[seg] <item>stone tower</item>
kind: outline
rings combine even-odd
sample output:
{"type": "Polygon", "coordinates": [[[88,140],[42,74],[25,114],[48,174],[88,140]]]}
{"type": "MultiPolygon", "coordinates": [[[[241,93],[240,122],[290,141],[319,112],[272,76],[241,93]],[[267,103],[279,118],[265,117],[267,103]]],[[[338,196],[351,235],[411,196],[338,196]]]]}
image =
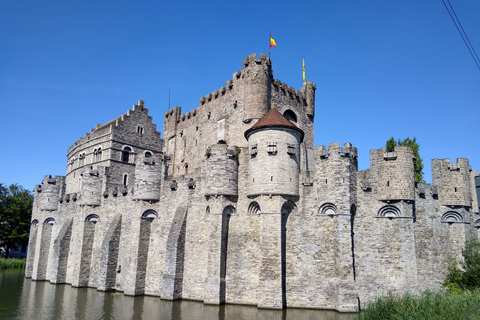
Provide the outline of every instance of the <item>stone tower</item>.
{"type": "Polygon", "coordinates": [[[350,143],[345,143],[342,148],[338,142],[329,144],[328,149],[323,146],[319,146],[316,150],[316,166],[315,170],[316,174],[316,182],[318,186],[318,198],[321,205],[319,214],[350,213],[352,205],[356,204],[356,176],[358,168],[357,153],[357,148],[353,147],[350,143]]]}
{"type": "Polygon", "coordinates": [[[250,56],[245,58],[243,64],[244,67],[242,71],[244,78],[245,85],[244,116],[244,121],[248,122],[254,119],[259,119],[266,114],[270,106],[272,74],[271,61],[264,54],[260,54],[260,59],[256,59],[256,54],[251,54],[250,56]]]}
{"type": "Polygon", "coordinates": [[[289,121],[274,108],[273,108],[253,126],[244,133],[249,145],[249,156],[247,196],[255,199],[258,206],[258,210],[262,212],[260,216],[260,234],[261,260],[259,280],[259,307],[282,308],[286,306],[286,285],[285,281],[286,267],[287,221],[290,213],[296,209],[296,203],[299,197],[299,147],[303,140],[304,132],[289,121]]]}
{"type": "Polygon", "coordinates": [[[50,175],[46,175],[43,180],[41,185],[37,185],[35,189],[34,199],[35,203],[39,210],[44,211],[53,211],[58,209],[58,202],[61,197],[65,191],[65,177],[61,176],[56,176],[53,179],[50,175]]]}
{"type": "Polygon", "coordinates": [[[205,195],[209,196],[214,195],[238,196],[238,170],[237,147],[228,147],[228,144],[219,143],[209,147],[206,152],[207,162],[207,169],[206,171],[207,179],[205,191],[205,195]]]}
{"type": "Polygon", "coordinates": [[[249,166],[248,196],[263,195],[278,195],[299,196],[299,146],[303,139],[304,134],[302,130],[295,126],[282,115],[277,110],[273,108],[259,121],[244,133],[249,143],[249,151],[250,155],[249,166]]]}
{"type": "Polygon", "coordinates": [[[154,156],[149,152],[145,152],[144,154],[139,156],[136,162],[135,171],[135,184],[134,199],[148,201],[158,201],[160,196],[160,189],[162,173],[162,164],[159,160],[158,156],[154,156]]]}
{"type": "Polygon", "coordinates": [[[102,187],[102,178],[99,173],[99,170],[87,169],[81,174],[81,191],[80,204],[84,205],[97,206],[101,205],[102,187]]]}
{"type": "Polygon", "coordinates": [[[451,163],[448,159],[432,159],[432,184],[439,187],[439,200],[442,205],[465,206],[471,207],[470,167],[468,159],[460,158],[455,162],[451,163]]]}

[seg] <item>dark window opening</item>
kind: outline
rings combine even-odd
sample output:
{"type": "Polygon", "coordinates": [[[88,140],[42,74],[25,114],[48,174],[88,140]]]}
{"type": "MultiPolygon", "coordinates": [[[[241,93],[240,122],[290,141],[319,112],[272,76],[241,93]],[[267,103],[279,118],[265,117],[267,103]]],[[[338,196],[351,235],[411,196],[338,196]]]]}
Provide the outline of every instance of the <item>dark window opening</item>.
{"type": "Polygon", "coordinates": [[[283,115],[284,115],[284,117],[288,119],[290,122],[297,123],[297,118],[296,114],[292,111],[290,110],[286,110],[283,115]]]}
{"type": "Polygon", "coordinates": [[[132,151],[130,147],[125,147],[122,152],[122,161],[125,162],[129,162],[130,158],[130,152],[132,151]]]}

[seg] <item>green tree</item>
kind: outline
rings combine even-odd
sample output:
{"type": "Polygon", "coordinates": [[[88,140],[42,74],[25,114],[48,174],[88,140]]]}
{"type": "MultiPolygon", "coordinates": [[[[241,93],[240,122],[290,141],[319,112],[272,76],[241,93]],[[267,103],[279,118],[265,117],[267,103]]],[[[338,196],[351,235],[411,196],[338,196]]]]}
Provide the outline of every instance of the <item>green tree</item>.
{"type": "Polygon", "coordinates": [[[447,266],[449,273],[443,285],[452,291],[472,290],[480,287],[480,242],[476,241],[470,241],[465,244],[465,248],[462,251],[462,259],[458,262],[452,259],[449,260],[447,266]]]}
{"type": "Polygon", "coordinates": [[[420,147],[414,136],[413,140],[408,137],[403,140],[399,139],[396,141],[392,136],[386,143],[387,152],[393,152],[395,146],[407,146],[412,148],[415,158],[414,162],[415,182],[425,182],[423,175],[423,169],[424,167],[422,158],[420,156],[419,151],[420,147]]]}
{"type": "Polygon", "coordinates": [[[4,187],[4,185],[0,183],[0,248],[3,248],[5,252],[5,257],[8,258],[11,249],[17,249],[22,245],[26,245],[28,242],[28,235],[30,227],[30,221],[32,212],[33,198],[32,193],[17,184],[13,184],[8,187],[4,187]]]}

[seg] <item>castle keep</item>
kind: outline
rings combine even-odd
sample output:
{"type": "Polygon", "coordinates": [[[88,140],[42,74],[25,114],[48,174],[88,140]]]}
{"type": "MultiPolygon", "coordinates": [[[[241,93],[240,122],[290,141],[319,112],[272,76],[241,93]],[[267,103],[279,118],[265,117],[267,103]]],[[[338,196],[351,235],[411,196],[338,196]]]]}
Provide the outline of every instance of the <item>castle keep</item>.
{"type": "Polygon", "coordinates": [[[36,186],[25,277],[80,287],[92,287],[102,291],[116,290],[128,295],[154,295],[166,300],[185,299],[202,301],[207,304],[235,303],[268,308],[298,307],[356,311],[361,304],[383,294],[439,288],[446,274],[445,263],[448,257],[459,257],[466,241],[479,238],[480,217],[474,179],[479,173],[471,170],[468,159],[432,159],[432,184],[414,183],[414,154],[409,147],[396,147],[393,153],[383,148],[370,151],[370,169],[358,171],[356,147],[349,143],[314,147],[315,84],[306,80],[299,91],[274,78],[270,58],[253,54],[243,60],[243,66],[224,86],[200,99],[198,108],[182,114],[180,106],[165,112],[163,140],[142,100],[124,114],[103,125],[98,125],[68,148],[66,176],[45,176],[41,185],[36,186]]]}

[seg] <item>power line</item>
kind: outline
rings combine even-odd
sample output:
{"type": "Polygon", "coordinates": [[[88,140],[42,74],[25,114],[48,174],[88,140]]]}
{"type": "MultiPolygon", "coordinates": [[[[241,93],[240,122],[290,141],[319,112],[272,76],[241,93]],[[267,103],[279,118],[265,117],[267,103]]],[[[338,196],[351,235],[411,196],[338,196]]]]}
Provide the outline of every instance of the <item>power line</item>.
{"type": "Polygon", "coordinates": [[[480,60],[473,47],[456,14],[452,6],[449,1],[450,0],[446,0],[452,11],[455,17],[455,19],[453,16],[444,0],[442,0],[442,1],[450,16],[455,25],[463,40],[476,64],[478,69],[480,70],[480,60]]]}
{"type": "Polygon", "coordinates": [[[468,37],[468,36],[464,30],[462,25],[456,14],[456,13],[453,8],[449,0],[447,0],[448,3],[455,17],[458,22],[459,25],[462,30],[463,34],[464,34],[466,39],[467,39],[468,43],[474,54],[478,62],[479,61],[480,63],[480,60],[471,43],[468,37]]]}

